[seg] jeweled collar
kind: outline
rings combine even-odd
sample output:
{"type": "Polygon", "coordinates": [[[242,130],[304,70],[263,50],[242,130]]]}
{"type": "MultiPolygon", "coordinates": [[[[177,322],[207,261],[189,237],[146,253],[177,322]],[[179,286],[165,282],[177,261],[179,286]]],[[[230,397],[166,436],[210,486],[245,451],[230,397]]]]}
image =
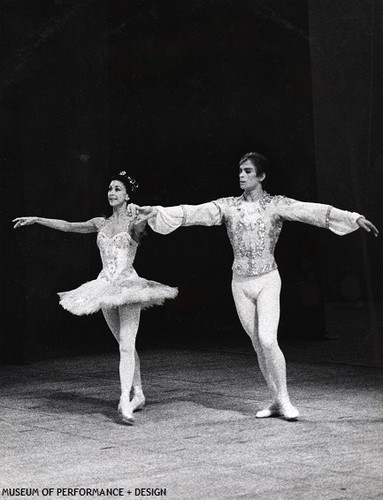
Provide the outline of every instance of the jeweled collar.
{"type": "MultiPolygon", "coordinates": [[[[263,208],[265,208],[266,204],[270,202],[272,197],[267,191],[263,191],[262,196],[257,200],[252,203],[256,203],[259,202],[260,206],[263,208]]],[[[251,201],[247,200],[245,197],[245,191],[239,198],[239,199],[248,203],[251,203],[251,201]]]]}

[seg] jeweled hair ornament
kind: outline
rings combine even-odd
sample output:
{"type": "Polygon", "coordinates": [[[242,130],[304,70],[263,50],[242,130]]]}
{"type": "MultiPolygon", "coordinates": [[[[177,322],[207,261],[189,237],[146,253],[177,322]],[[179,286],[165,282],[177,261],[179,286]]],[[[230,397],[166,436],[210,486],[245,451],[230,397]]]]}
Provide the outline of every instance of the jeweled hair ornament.
{"type": "Polygon", "coordinates": [[[129,176],[127,176],[127,172],[126,171],[122,171],[118,173],[119,176],[124,177],[126,178],[129,183],[130,184],[132,193],[138,189],[139,185],[135,179],[129,176]]]}

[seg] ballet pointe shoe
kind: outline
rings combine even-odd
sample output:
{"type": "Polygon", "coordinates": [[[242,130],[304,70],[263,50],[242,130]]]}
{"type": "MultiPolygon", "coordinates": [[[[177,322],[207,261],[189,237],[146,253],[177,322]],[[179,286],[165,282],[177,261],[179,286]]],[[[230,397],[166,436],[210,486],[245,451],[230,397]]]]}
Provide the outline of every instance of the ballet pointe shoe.
{"type": "Polygon", "coordinates": [[[129,398],[121,397],[120,400],[118,407],[118,411],[120,414],[122,422],[123,423],[127,425],[133,425],[135,420],[133,415],[133,411],[131,401],[130,403],[129,398]]]}
{"type": "Polygon", "coordinates": [[[146,400],[144,395],[142,391],[137,391],[134,395],[131,401],[132,412],[139,411],[140,411],[144,408],[146,400]]]}
{"type": "Polygon", "coordinates": [[[255,417],[258,418],[281,417],[288,421],[294,421],[298,420],[299,416],[299,412],[296,407],[295,407],[290,403],[274,403],[266,408],[257,412],[255,417]]]}

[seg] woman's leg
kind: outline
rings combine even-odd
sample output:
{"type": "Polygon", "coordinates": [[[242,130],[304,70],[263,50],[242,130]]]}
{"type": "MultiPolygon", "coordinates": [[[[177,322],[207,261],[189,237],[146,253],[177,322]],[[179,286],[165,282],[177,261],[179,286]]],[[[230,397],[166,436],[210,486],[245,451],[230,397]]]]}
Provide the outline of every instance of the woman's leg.
{"type": "Polygon", "coordinates": [[[257,413],[258,418],[270,417],[274,414],[280,414],[289,420],[294,420],[298,418],[299,414],[298,410],[291,404],[287,389],[286,372],[286,365],[284,356],[278,344],[277,335],[280,313],[280,289],[281,285],[279,273],[270,273],[267,277],[260,292],[257,299],[258,317],[258,340],[265,364],[266,370],[273,386],[275,387],[275,392],[273,395],[273,404],[268,408],[257,413]]]}
{"type": "Polygon", "coordinates": [[[119,343],[120,355],[120,372],[121,392],[120,407],[124,420],[128,423],[132,423],[134,419],[132,415],[133,409],[130,399],[130,394],[132,386],[135,366],[135,342],[139,324],[141,309],[139,305],[125,305],[119,307],[120,327],[120,339],[119,343]]]}
{"type": "Polygon", "coordinates": [[[132,411],[136,411],[140,410],[144,407],[145,403],[145,397],[143,393],[142,386],[140,365],[140,361],[136,348],[135,351],[135,363],[133,379],[132,386],[132,397],[131,401],[132,411]]]}
{"type": "Polygon", "coordinates": [[[109,308],[107,309],[102,309],[102,312],[104,316],[106,322],[109,328],[119,344],[119,338],[120,324],[119,313],[118,308],[109,308]]]}
{"type": "MultiPolygon", "coordinates": [[[[145,400],[142,388],[142,385],[140,369],[140,362],[138,354],[136,349],[134,355],[135,360],[134,365],[134,370],[132,387],[133,391],[133,400],[134,402],[133,407],[133,411],[140,409],[144,406],[145,400]]],[[[117,341],[120,345],[120,314],[118,308],[110,308],[102,310],[106,322],[117,341]]],[[[124,369],[124,365],[121,369],[120,365],[120,371],[124,369]]]]}
{"type": "Polygon", "coordinates": [[[251,298],[245,291],[245,286],[242,280],[236,280],[234,279],[232,283],[232,288],[233,296],[238,316],[242,326],[250,338],[254,349],[257,355],[259,366],[262,373],[271,393],[276,397],[276,387],[269,375],[267,370],[265,357],[258,338],[258,315],[257,306],[255,298],[257,294],[257,290],[252,290],[251,298]]]}

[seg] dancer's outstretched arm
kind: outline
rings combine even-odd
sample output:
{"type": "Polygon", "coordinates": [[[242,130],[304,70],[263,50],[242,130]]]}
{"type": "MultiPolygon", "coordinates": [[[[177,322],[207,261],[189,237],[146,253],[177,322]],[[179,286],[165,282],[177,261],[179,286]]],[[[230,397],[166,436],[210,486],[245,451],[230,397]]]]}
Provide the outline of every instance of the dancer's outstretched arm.
{"type": "Polygon", "coordinates": [[[14,224],[14,228],[17,228],[34,224],[38,224],[57,230],[66,232],[87,233],[97,232],[103,223],[105,219],[102,217],[97,217],[84,222],[70,222],[63,220],[55,219],[51,219],[34,216],[30,216],[26,217],[18,217],[13,220],[14,224]]]}
{"type": "Polygon", "coordinates": [[[182,205],[170,207],[154,206],[156,207],[147,206],[141,207],[132,204],[128,206],[128,215],[137,217],[137,221],[147,220],[150,227],[155,231],[162,234],[167,234],[182,226],[189,226],[200,225],[207,226],[222,225],[225,215],[225,210],[226,204],[223,202],[224,198],[214,201],[198,205],[182,205]]]}
{"type": "Polygon", "coordinates": [[[358,213],[339,209],[331,206],[318,203],[303,202],[281,196],[275,198],[275,209],[277,214],[284,220],[297,221],[326,228],[338,235],[346,235],[360,228],[372,233],[377,237],[379,232],[373,223],[369,221],[362,215],[358,213]]]}

